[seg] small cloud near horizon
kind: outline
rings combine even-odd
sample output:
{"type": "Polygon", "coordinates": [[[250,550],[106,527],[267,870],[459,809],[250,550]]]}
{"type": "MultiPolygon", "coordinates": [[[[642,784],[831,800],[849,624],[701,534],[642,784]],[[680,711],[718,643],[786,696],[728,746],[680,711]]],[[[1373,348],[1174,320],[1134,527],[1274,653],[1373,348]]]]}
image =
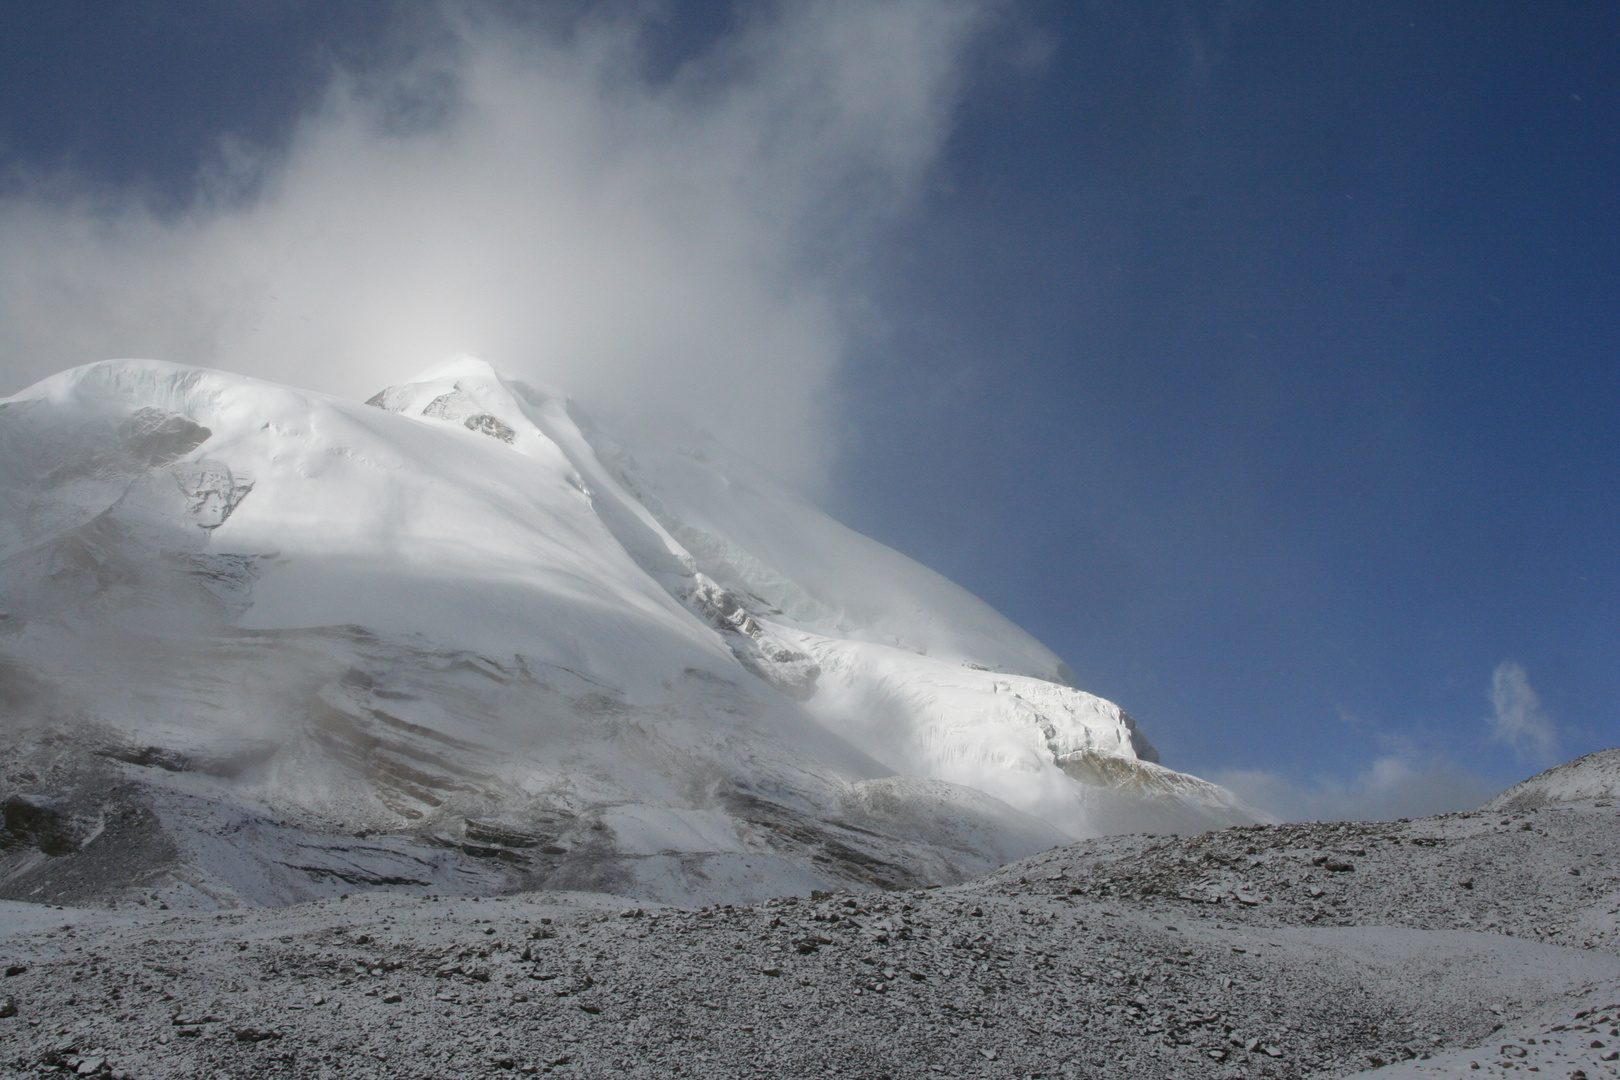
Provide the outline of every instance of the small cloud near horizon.
{"type": "Polygon", "coordinates": [[[1389,749],[1349,780],[1319,776],[1302,781],[1271,770],[1233,769],[1215,773],[1210,777],[1254,807],[1285,821],[1389,820],[1476,809],[1503,790],[1504,786],[1447,759],[1423,754],[1399,740],[1386,740],[1389,749]]]}
{"type": "MultiPolygon", "coordinates": [[[[1319,776],[1304,781],[1264,769],[1227,769],[1210,776],[1255,808],[1287,821],[1324,820],[1386,820],[1476,809],[1506,787],[1444,756],[1421,753],[1402,737],[1375,736],[1386,751],[1350,779],[1319,776]]],[[[1545,710],[1522,664],[1506,659],[1493,669],[1488,694],[1494,713],[1486,719],[1487,741],[1507,746],[1519,760],[1545,766],[1558,763],[1560,740],[1557,724],[1545,710]]],[[[1339,718],[1355,729],[1365,724],[1341,704],[1337,708],[1339,718]]]]}

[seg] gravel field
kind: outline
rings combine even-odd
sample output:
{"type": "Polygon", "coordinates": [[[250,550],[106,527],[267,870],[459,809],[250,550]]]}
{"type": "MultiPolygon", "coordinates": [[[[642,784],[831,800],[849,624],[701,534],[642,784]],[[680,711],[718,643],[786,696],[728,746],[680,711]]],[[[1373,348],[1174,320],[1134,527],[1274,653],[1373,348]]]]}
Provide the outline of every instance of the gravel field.
{"type": "Polygon", "coordinates": [[[413,898],[376,893],[281,908],[207,914],[5,906],[0,1067],[17,1075],[168,1077],[450,1077],[545,1073],[575,1077],[1338,1077],[1378,1068],[1392,1076],[1614,1076],[1620,1006],[1618,813],[1592,804],[1505,813],[1474,812],[1408,822],[1255,826],[1184,837],[1123,836],[1052,850],[966,885],[904,892],[827,894],[697,910],[645,907],[599,894],[530,893],[496,898],[413,898]]]}

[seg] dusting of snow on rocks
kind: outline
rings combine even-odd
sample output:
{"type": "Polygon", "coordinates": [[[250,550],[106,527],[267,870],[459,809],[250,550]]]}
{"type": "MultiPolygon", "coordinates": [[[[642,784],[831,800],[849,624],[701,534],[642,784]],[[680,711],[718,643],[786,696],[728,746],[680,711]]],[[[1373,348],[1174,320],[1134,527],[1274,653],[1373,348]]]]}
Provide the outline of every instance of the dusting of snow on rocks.
{"type": "Polygon", "coordinates": [[[1585,803],[1612,803],[1620,798],[1620,748],[1597,751],[1547,770],[1512,787],[1488,804],[1487,809],[1514,810],[1585,803]]]}
{"type": "Polygon", "coordinates": [[[1620,1056],[1620,812],[1582,806],[1512,812],[1481,811],[1406,822],[1237,826],[1192,836],[1115,836],[1050,849],[958,886],[877,891],[836,889],[745,904],[664,905],[559,889],[480,898],[372,890],[277,908],[191,913],[128,901],[88,909],[0,903],[0,1070],[27,1076],[430,1078],[484,1076],[789,1078],[1214,1080],[1373,1077],[1615,1077],[1620,1056]]]}

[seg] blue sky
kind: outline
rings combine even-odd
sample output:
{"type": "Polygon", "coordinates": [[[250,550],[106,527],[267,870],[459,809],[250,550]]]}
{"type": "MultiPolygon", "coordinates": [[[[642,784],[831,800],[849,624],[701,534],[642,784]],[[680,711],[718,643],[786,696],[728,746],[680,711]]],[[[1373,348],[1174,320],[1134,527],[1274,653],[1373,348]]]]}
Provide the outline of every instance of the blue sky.
{"type": "MultiPolygon", "coordinates": [[[[1175,766],[1218,777],[1288,814],[1401,813],[1464,805],[1550,762],[1620,741],[1620,184],[1620,11],[1591,3],[1257,3],[1017,3],[917,45],[917,57],[952,48],[958,64],[918,79],[946,111],[886,112],[930,135],[901,161],[850,138],[833,146],[853,164],[793,204],[802,219],[759,250],[812,246],[832,191],[858,190],[882,215],[838,214],[853,240],[836,268],[852,287],[804,286],[843,326],[829,364],[799,363],[757,402],[816,398],[823,501],[845,520],[971,588],[1068,658],[1086,687],[1124,704],[1175,766]]],[[[0,147],[13,207],[136,198],[158,222],[186,216],[241,147],[275,158],[330,92],[331,76],[407,63],[446,32],[429,6],[285,4],[8,5],[0,20],[0,147]]],[[[731,17],[713,5],[613,6],[638,29],[635,79],[657,86],[725,45],[762,7],[731,17]]],[[[23,344],[6,364],[6,393],[53,367],[23,344]]],[[[786,190],[811,166],[786,152],[761,166],[786,190]]],[[[744,314],[767,340],[780,313],[762,300],[744,314]]],[[[920,21],[972,5],[915,3],[920,21]]],[[[226,199],[257,199],[254,170],[226,199]]],[[[801,251],[782,280],[810,282],[801,251]]],[[[733,77],[712,61],[693,86],[733,77]]],[[[140,331],[123,352],[171,340],[140,331]]]]}
{"type": "Polygon", "coordinates": [[[1522,665],[1570,755],[1615,743],[1620,712],[1620,303],[1620,14],[1607,5],[1371,4],[1343,5],[1116,5],[1037,8],[1052,54],[1040,72],[987,85],[967,106],[948,161],[949,188],[894,252],[893,333],[848,379],[862,440],[847,515],[980,592],[1072,659],[1084,682],[1140,715],[1173,758],[1213,771],[1256,767],[1347,781],[1392,752],[1422,769],[1451,764],[1503,783],[1537,764],[1486,738],[1491,672],[1505,659],[1522,665]]]}

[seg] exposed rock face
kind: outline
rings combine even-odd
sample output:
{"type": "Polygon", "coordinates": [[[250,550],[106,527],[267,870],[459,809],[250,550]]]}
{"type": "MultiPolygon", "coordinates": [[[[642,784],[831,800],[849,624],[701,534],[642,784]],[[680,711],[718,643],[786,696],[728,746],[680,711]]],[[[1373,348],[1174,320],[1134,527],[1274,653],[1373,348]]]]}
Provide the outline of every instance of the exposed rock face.
{"type": "Polygon", "coordinates": [[[807,654],[795,649],[757,620],[737,598],[701,574],[693,574],[693,587],[687,595],[687,602],[713,626],[722,632],[740,663],[750,671],[796,701],[807,701],[814,695],[820,668],[807,654]]]}

